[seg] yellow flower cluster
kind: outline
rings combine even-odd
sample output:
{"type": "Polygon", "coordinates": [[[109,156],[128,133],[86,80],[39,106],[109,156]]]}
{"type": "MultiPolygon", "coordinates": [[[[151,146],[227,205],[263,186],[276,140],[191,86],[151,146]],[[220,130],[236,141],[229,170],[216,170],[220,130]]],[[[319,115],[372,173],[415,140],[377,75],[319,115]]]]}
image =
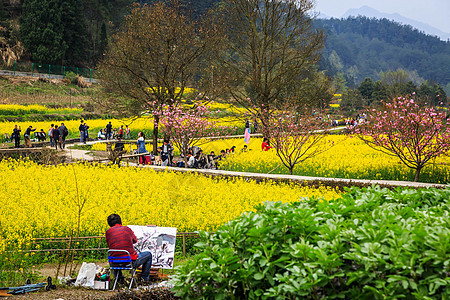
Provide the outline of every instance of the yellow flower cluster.
{"type": "MultiPolygon", "coordinates": [[[[153,118],[148,116],[135,119],[102,119],[86,120],[86,124],[88,125],[91,136],[97,135],[99,130],[106,127],[107,123],[111,121],[113,128],[119,129],[122,124],[124,128],[127,124],[131,130],[148,131],[153,130],[153,118]]],[[[0,122],[0,135],[6,134],[11,134],[15,125],[22,127],[22,134],[29,125],[35,127],[39,130],[42,129],[47,133],[52,123],[59,125],[63,122],[66,126],[71,134],[76,136],[79,134],[78,129],[80,124],[80,120],[71,120],[67,121],[41,121],[37,122],[33,121],[17,122],[0,122]]],[[[243,127],[243,122],[231,117],[226,117],[224,118],[220,118],[216,124],[219,126],[228,126],[230,127],[239,126],[243,127]]]]}
{"type": "MultiPolygon", "coordinates": [[[[71,120],[69,121],[42,121],[36,122],[32,121],[20,122],[0,122],[0,134],[2,135],[5,133],[11,134],[15,125],[21,126],[22,130],[22,134],[28,126],[32,126],[37,128],[38,130],[43,129],[46,133],[52,124],[61,125],[59,124],[64,123],[68,129],[70,133],[77,135],[78,133],[78,129],[80,124],[80,120],[71,120]]],[[[86,124],[90,127],[90,133],[95,135],[98,133],[93,129],[98,129],[105,128],[107,124],[111,121],[114,128],[119,128],[122,124],[124,127],[127,125],[132,129],[147,130],[153,128],[153,118],[147,117],[143,117],[136,120],[128,119],[111,119],[103,120],[105,119],[86,120],[86,124]]]]}
{"type": "Polygon", "coordinates": [[[0,202],[2,209],[0,216],[0,240],[20,241],[32,237],[50,237],[67,236],[73,228],[76,233],[78,216],[81,220],[80,235],[102,235],[107,228],[106,217],[114,212],[120,214],[125,224],[169,226],[177,227],[178,231],[211,230],[245,212],[252,210],[254,206],[265,201],[279,201],[286,202],[297,201],[302,197],[317,197],[329,200],[340,196],[335,190],[325,187],[311,188],[282,184],[250,182],[242,179],[214,179],[199,175],[158,172],[144,168],[107,166],[99,164],[94,165],[79,163],[70,165],[44,166],[28,161],[3,160],[0,164],[0,180],[6,184],[1,185],[0,202]]]}
{"type": "MultiPolygon", "coordinates": [[[[414,177],[413,171],[407,167],[397,158],[372,149],[359,139],[343,135],[333,135],[326,138],[327,145],[334,144],[330,149],[315,157],[306,160],[295,167],[294,174],[298,175],[328,177],[363,179],[394,180],[412,181],[414,177]]],[[[251,138],[247,152],[241,152],[245,143],[243,138],[239,139],[224,139],[206,143],[201,146],[205,153],[212,151],[217,155],[222,150],[230,149],[232,146],[236,146],[235,154],[229,156],[219,164],[222,169],[236,171],[266,173],[271,172],[288,174],[288,170],[283,166],[274,149],[266,152],[261,150],[262,139],[256,138],[251,138]]],[[[450,157],[442,156],[432,162],[421,171],[420,179],[425,182],[444,183],[450,182],[450,157]]]]}
{"type": "Polygon", "coordinates": [[[27,105],[7,104],[0,104],[0,115],[11,115],[30,114],[34,114],[38,113],[43,114],[54,113],[58,113],[63,110],[65,113],[81,113],[83,110],[80,108],[61,108],[51,109],[46,107],[42,105],[27,105]]]}

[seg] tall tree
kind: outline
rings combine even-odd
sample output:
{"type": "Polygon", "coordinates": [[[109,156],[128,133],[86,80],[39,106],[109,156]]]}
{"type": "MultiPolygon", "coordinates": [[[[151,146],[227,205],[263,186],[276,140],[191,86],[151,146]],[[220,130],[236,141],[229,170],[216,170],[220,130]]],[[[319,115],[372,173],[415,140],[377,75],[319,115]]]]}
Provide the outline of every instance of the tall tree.
{"type": "Polygon", "coordinates": [[[3,1],[0,1],[0,56],[4,63],[9,66],[13,65],[15,61],[18,61],[23,54],[24,50],[22,43],[19,41],[17,31],[9,14],[7,10],[5,9],[3,1]]]}
{"type": "Polygon", "coordinates": [[[221,51],[219,56],[220,66],[219,70],[223,71],[223,83],[232,97],[247,108],[251,112],[256,112],[257,118],[264,122],[268,119],[261,116],[262,112],[271,114],[272,109],[285,99],[291,99],[298,100],[299,91],[303,88],[299,83],[307,74],[319,57],[319,51],[323,46],[323,33],[313,28],[311,16],[312,0],[224,0],[222,7],[228,29],[228,39],[225,50],[221,51]],[[250,106],[247,101],[248,97],[250,101],[250,106]]]}
{"type": "Polygon", "coordinates": [[[198,20],[193,20],[182,10],[179,2],[175,0],[167,2],[157,2],[151,5],[135,5],[131,14],[127,16],[123,26],[123,30],[114,35],[104,60],[99,64],[99,74],[105,91],[114,93],[114,97],[109,97],[103,106],[114,112],[129,115],[139,116],[144,113],[152,113],[154,118],[153,141],[153,149],[156,154],[159,120],[163,106],[181,101],[185,88],[192,82],[193,78],[199,67],[199,60],[215,47],[221,37],[220,32],[214,24],[209,24],[206,19],[198,20]]]}
{"type": "Polygon", "coordinates": [[[20,21],[20,34],[25,47],[30,53],[34,61],[45,63],[62,64],[66,62],[73,64],[77,63],[83,60],[84,54],[84,35],[83,19],[80,15],[80,8],[77,0],[23,0],[22,15],[20,21]]]}

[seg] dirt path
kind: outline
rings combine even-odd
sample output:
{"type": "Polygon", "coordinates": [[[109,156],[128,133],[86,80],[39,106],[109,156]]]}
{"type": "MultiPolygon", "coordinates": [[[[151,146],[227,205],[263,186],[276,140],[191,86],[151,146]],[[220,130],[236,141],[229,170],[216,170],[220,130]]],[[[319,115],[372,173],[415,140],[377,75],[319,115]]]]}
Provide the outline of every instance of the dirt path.
{"type": "MultiPolygon", "coordinates": [[[[59,282],[55,282],[57,285],[57,289],[46,292],[44,288],[38,292],[19,295],[3,298],[0,299],[45,299],[43,300],[52,299],[62,299],[66,300],[77,299],[107,299],[118,292],[116,291],[109,291],[95,290],[79,287],[71,287],[57,284],[59,282]]],[[[50,275],[54,280],[58,271],[58,264],[44,264],[38,271],[42,278],[46,278],[50,275]]],[[[109,262],[105,261],[97,261],[96,264],[100,266],[107,266],[109,262]]],[[[59,272],[59,276],[63,276],[64,269],[64,265],[62,265],[59,272]]],[[[78,274],[81,264],[79,264],[75,269],[74,274],[78,274]]],[[[45,279],[43,279],[39,282],[45,282],[45,279]]]]}
{"type": "Polygon", "coordinates": [[[58,286],[56,290],[46,291],[39,291],[39,292],[2,298],[3,299],[11,299],[25,300],[23,299],[32,300],[38,299],[45,300],[70,300],[103,299],[107,299],[118,293],[118,291],[107,291],[95,290],[78,287],[79,288],[69,287],[60,287],[58,286]]]}

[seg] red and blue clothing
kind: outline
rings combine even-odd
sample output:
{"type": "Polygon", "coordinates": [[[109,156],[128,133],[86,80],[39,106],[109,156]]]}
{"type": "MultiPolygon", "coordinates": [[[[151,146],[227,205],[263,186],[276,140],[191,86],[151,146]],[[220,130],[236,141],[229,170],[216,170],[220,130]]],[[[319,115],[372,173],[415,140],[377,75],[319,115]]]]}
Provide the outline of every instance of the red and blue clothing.
{"type": "Polygon", "coordinates": [[[114,226],[109,228],[106,232],[106,241],[108,245],[109,249],[114,249],[127,250],[130,254],[132,260],[137,260],[138,256],[133,246],[133,244],[137,242],[137,239],[134,233],[130,228],[126,226],[122,226],[121,224],[117,224],[114,226]]]}

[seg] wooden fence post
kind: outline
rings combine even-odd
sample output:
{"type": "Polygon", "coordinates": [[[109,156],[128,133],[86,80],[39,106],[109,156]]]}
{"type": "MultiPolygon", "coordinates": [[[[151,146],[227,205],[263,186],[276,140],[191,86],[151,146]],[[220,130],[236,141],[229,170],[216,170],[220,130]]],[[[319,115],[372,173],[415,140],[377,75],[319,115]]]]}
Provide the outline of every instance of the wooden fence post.
{"type": "Polygon", "coordinates": [[[185,233],[182,234],[183,238],[183,257],[186,257],[186,245],[185,241],[186,243],[185,233]]]}

